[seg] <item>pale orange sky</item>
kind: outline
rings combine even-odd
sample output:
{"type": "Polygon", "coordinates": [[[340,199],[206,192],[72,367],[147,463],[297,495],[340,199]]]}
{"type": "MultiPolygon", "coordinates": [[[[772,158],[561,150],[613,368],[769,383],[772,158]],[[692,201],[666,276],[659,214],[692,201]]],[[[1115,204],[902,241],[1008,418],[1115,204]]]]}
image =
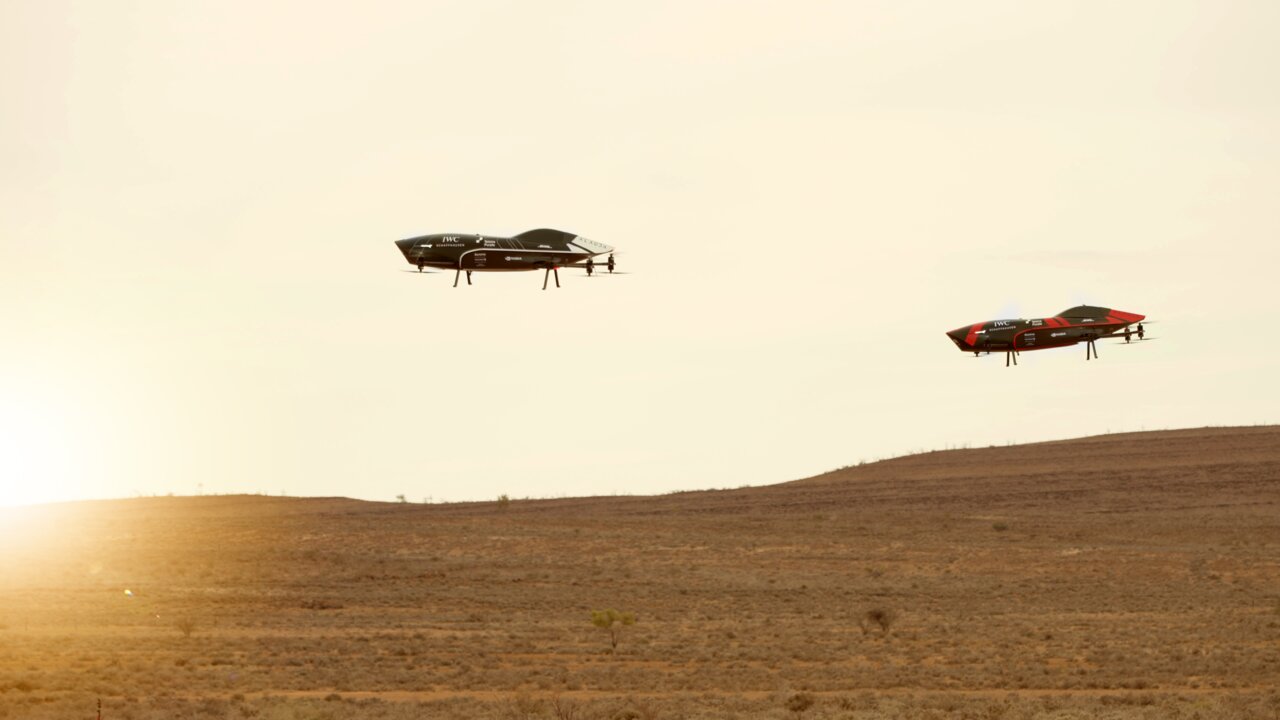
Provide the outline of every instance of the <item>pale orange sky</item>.
{"type": "Polygon", "coordinates": [[[0,504],[158,493],[253,492],[446,500],[667,491],[777,482],[911,450],[1058,438],[1111,431],[1279,421],[1276,267],[1280,267],[1280,5],[1271,2],[1027,3],[372,2],[330,9],[302,2],[28,2],[0,7],[0,323],[0,504]],[[542,292],[537,274],[478,274],[475,287],[451,289],[451,276],[409,274],[392,241],[425,232],[514,233],[546,225],[619,246],[625,276],[605,280],[565,277],[562,290],[542,292]],[[1019,369],[957,353],[943,332],[984,318],[1048,316],[1082,301],[1151,315],[1160,341],[1131,349],[1102,345],[1097,363],[1076,348],[1024,354],[1019,369]]]}

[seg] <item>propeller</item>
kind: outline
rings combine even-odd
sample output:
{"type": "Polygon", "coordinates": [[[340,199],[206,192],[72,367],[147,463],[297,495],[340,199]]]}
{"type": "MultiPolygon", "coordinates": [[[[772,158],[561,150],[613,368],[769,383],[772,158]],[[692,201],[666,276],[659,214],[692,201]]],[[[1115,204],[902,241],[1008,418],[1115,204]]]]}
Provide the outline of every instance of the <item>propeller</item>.
{"type": "MultiPolygon", "coordinates": [[[[1136,336],[1131,338],[1131,341],[1126,343],[1125,342],[1119,343],[1120,346],[1131,345],[1135,345],[1141,342],[1147,342],[1159,339],[1159,337],[1153,337],[1137,338],[1136,336]]],[[[1108,336],[1108,339],[1114,339],[1116,338],[1123,339],[1123,335],[1118,336],[1108,336]]]]}
{"type": "Polygon", "coordinates": [[[562,267],[571,268],[578,268],[587,270],[587,276],[592,277],[597,273],[602,275],[607,274],[612,275],[631,274],[625,271],[618,271],[616,268],[617,264],[614,259],[615,255],[620,254],[617,250],[609,253],[608,260],[601,262],[592,257],[583,262],[576,262],[562,267]]]}

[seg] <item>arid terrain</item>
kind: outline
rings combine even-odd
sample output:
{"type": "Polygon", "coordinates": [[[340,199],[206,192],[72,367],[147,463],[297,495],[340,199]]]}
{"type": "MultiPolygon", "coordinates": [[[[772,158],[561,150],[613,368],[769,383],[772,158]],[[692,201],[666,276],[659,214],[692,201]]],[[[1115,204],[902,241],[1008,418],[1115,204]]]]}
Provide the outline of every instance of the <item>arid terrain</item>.
{"type": "Polygon", "coordinates": [[[1280,718],[1280,427],[1248,427],[1119,434],[1040,444],[927,453],[854,467],[775,486],[662,495],[450,504],[376,503],[345,499],[250,496],[162,497],[0,510],[0,718],[93,718],[99,698],[105,720],[191,718],[1280,718]],[[635,624],[596,627],[591,613],[609,609],[634,614],[635,624]]]}

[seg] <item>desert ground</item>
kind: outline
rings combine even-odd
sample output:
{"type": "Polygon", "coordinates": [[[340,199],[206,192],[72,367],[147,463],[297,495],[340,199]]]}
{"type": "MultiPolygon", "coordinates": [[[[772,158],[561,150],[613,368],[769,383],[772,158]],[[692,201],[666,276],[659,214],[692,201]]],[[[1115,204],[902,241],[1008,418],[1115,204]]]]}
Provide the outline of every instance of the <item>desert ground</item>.
{"type": "Polygon", "coordinates": [[[1245,427],[1116,434],[1050,443],[933,452],[851,467],[775,486],[639,496],[430,504],[264,496],[153,497],[0,510],[0,718],[94,718],[100,698],[104,719],[239,718],[1280,718],[1280,427],[1245,427]],[[635,623],[596,627],[593,610],[632,614],[635,623]]]}

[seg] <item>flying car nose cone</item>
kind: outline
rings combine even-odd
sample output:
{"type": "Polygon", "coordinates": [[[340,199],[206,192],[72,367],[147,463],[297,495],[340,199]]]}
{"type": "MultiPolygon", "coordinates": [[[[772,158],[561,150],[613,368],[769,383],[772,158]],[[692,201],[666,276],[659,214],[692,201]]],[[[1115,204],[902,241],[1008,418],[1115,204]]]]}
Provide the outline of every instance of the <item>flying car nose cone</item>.
{"type": "Polygon", "coordinates": [[[946,334],[960,349],[965,350],[970,349],[972,346],[968,343],[967,338],[971,328],[967,326],[947,332],[946,334]]]}
{"type": "Polygon", "coordinates": [[[395,241],[395,244],[404,257],[412,261],[414,255],[416,255],[415,250],[421,240],[420,238],[409,238],[395,241]]]}

